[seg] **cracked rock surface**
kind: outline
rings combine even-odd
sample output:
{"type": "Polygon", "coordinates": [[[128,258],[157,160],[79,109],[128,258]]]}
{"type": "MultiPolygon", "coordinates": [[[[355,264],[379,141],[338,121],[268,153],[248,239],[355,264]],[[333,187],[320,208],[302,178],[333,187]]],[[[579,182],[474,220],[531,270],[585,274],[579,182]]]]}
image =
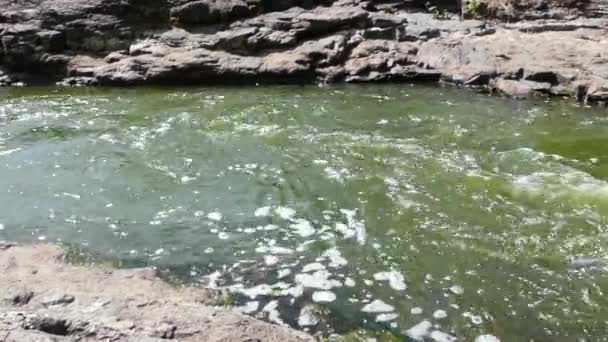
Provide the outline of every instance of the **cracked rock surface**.
{"type": "Polygon", "coordinates": [[[312,337],[285,327],[266,323],[233,311],[229,308],[212,305],[217,301],[214,293],[206,290],[188,287],[174,287],[157,278],[153,271],[145,269],[119,270],[69,265],[63,262],[63,250],[58,247],[49,245],[16,246],[0,243],[0,295],[0,342],[117,341],[134,341],[149,342],[170,339],[181,341],[313,341],[312,337]]]}
{"type": "MultiPolygon", "coordinates": [[[[519,97],[541,94],[575,97],[581,101],[608,102],[608,12],[598,0],[567,1],[549,0],[522,1],[510,22],[471,20],[460,21],[457,14],[440,19],[422,10],[424,1],[336,0],[150,0],[0,0],[0,85],[22,85],[42,80],[57,82],[67,86],[171,84],[306,82],[441,82],[519,97]]],[[[430,2],[441,4],[448,2],[436,0],[430,2]]]]}

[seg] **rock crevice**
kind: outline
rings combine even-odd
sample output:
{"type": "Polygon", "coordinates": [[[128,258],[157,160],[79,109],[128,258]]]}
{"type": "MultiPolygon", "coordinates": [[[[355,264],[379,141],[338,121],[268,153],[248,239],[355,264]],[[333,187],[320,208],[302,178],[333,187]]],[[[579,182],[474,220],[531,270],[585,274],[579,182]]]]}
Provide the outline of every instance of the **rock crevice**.
{"type": "Polygon", "coordinates": [[[608,85],[608,20],[595,0],[583,4],[553,0],[538,0],[541,5],[528,7],[522,2],[517,5],[526,10],[515,23],[475,20],[459,20],[458,15],[441,15],[420,11],[420,1],[324,0],[290,0],[276,1],[254,0],[127,0],[0,0],[0,7],[7,9],[0,14],[0,85],[20,85],[38,80],[53,81],[65,85],[205,84],[223,82],[322,82],[437,81],[520,97],[541,94],[571,96],[590,102],[605,102],[608,85]]]}

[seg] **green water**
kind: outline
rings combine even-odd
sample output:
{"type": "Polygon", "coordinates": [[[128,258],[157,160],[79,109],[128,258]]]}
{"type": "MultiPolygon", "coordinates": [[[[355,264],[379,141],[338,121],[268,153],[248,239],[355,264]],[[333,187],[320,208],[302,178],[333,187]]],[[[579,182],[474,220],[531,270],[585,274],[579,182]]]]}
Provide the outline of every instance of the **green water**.
{"type": "Polygon", "coordinates": [[[608,112],[595,108],[585,108],[570,101],[524,102],[483,96],[460,90],[402,85],[367,86],[77,90],[42,88],[0,90],[0,240],[66,242],[99,256],[118,259],[128,266],[154,265],[167,276],[206,286],[229,287],[246,312],[298,327],[301,308],[317,299],[321,322],[305,329],[324,334],[345,334],[359,328],[393,333],[398,338],[408,339],[408,329],[427,320],[435,330],[469,342],[481,334],[492,334],[504,341],[600,341],[608,334],[608,299],[602,295],[608,288],[608,112]]]}

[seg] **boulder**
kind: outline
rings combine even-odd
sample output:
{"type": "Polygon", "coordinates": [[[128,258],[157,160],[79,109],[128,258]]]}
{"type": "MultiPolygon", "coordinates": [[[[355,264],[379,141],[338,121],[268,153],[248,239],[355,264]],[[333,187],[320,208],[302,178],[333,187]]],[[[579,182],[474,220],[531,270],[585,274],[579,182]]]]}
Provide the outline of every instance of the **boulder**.
{"type": "Polygon", "coordinates": [[[492,83],[494,89],[502,93],[515,98],[525,98],[530,96],[535,92],[548,92],[551,87],[551,83],[538,82],[523,80],[513,80],[499,79],[492,83]]]}
{"type": "Polygon", "coordinates": [[[182,26],[190,26],[211,25],[220,23],[233,21],[233,20],[251,15],[252,11],[245,1],[241,0],[201,0],[186,3],[180,6],[172,8],[170,11],[171,20],[176,24],[182,26]]]}

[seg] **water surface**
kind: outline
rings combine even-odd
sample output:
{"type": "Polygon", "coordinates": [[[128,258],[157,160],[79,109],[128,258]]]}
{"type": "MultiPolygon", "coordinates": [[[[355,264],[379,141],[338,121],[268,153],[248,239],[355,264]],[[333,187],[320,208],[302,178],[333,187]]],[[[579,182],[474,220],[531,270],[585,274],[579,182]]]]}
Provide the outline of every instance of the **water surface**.
{"type": "Polygon", "coordinates": [[[583,107],[572,102],[514,101],[451,89],[402,85],[371,86],[216,88],[63,89],[41,88],[0,90],[0,239],[67,243],[105,257],[117,258],[127,265],[155,265],[167,275],[200,285],[231,288],[243,310],[278,323],[303,326],[311,332],[348,334],[352,330],[387,331],[400,338],[419,337],[444,341],[450,335],[467,342],[482,334],[492,334],[504,341],[598,341],[606,338],[608,311],[606,267],[608,239],[608,116],[605,110],[583,107]],[[432,327],[424,337],[411,328],[427,321],[432,327]],[[310,311],[320,318],[319,324],[312,325],[310,311]]]}

